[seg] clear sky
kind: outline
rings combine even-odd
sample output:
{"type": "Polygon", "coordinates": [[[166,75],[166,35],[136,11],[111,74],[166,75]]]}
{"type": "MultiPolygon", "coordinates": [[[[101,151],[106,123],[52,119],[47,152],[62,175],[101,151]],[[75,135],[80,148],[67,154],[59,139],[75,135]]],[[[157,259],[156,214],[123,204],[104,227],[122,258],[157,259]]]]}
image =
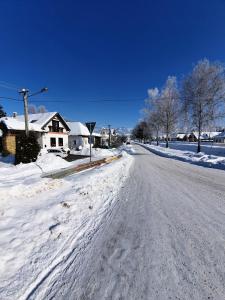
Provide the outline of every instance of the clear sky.
{"type": "MultiPolygon", "coordinates": [[[[225,0],[110,0],[0,0],[0,96],[18,97],[16,88],[26,87],[35,92],[46,85],[50,92],[29,100],[38,100],[37,105],[44,104],[49,111],[58,111],[65,117],[73,120],[88,121],[97,121],[99,126],[107,125],[132,127],[140,117],[140,110],[143,106],[148,88],[157,86],[161,87],[168,75],[177,75],[179,80],[186,73],[190,71],[194,63],[203,58],[225,62],[225,0]],[[104,99],[120,100],[116,102],[89,102],[93,100],[106,100],[104,99]]],[[[0,101],[10,116],[13,111],[23,113],[23,103],[9,100],[0,101]]]]}

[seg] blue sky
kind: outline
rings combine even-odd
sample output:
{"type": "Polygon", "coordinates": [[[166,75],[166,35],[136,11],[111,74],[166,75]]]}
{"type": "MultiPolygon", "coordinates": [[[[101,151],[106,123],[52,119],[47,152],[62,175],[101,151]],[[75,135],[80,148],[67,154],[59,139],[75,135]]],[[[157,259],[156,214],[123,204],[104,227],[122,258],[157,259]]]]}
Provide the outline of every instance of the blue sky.
{"type": "MultiPolygon", "coordinates": [[[[97,0],[78,1],[74,0],[40,0],[36,1],[24,0],[1,0],[0,5],[0,96],[18,97],[16,89],[4,88],[4,82],[11,83],[10,87],[20,88],[25,87],[35,91],[46,85],[50,92],[29,100],[41,101],[37,105],[44,104],[49,111],[60,111],[64,117],[74,120],[87,121],[97,121],[99,126],[107,125],[132,127],[140,117],[140,111],[144,104],[143,100],[147,94],[147,89],[156,86],[162,86],[168,75],[176,75],[180,80],[185,73],[190,71],[194,63],[203,58],[225,62],[225,0],[160,0],[150,1],[140,0],[136,1],[118,0],[109,1],[97,0]],[[103,100],[105,99],[128,100],[124,102],[90,102],[90,100],[103,100]]],[[[7,100],[0,101],[9,115],[14,111],[23,112],[23,103],[7,100]]]]}

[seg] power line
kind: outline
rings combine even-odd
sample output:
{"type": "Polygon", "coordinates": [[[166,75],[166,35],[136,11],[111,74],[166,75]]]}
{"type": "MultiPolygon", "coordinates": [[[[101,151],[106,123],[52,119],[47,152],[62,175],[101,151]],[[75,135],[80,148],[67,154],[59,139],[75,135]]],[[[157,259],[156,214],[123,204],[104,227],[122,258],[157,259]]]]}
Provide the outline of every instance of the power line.
{"type": "Polygon", "coordinates": [[[6,81],[0,81],[0,86],[7,89],[14,90],[18,91],[19,88],[15,85],[6,81]]]}
{"type": "Polygon", "coordinates": [[[7,99],[5,100],[19,101],[20,102],[24,100],[8,97],[2,96],[0,96],[0,99],[4,99],[2,100],[7,99]]]}

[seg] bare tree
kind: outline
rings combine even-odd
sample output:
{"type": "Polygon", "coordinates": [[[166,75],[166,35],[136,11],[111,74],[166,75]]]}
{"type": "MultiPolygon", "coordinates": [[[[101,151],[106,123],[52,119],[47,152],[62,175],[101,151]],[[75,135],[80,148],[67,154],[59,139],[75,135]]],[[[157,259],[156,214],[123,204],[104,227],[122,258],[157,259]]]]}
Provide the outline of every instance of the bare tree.
{"type": "Polygon", "coordinates": [[[31,114],[36,114],[37,112],[37,107],[35,105],[31,104],[28,106],[28,113],[31,114]]]}
{"type": "Polygon", "coordinates": [[[176,77],[172,76],[169,76],[164,87],[161,92],[161,94],[158,101],[158,105],[159,117],[163,128],[166,135],[166,148],[168,148],[168,144],[170,135],[174,130],[178,121],[178,120],[180,109],[179,92],[177,86],[177,82],[176,77]]]}
{"type": "Polygon", "coordinates": [[[43,113],[47,112],[47,110],[45,106],[44,105],[40,105],[38,108],[38,113],[43,113]]]}
{"type": "Polygon", "coordinates": [[[205,59],[198,62],[191,72],[184,80],[182,89],[183,107],[184,111],[187,112],[192,122],[192,125],[197,129],[198,133],[198,143],[197,152],[201,152],[201,135],[204,128],[209,127],[218,118],[224,116],[224,108],[225,86],[225,71],[224,66],[220,63],[212,63],[205,59]]]}
{"type": "Polygon", "coordinates": [[[148,90],[148,97],[145,101],[145,107],[143,111],[145,115],[145,119],[147,124],[148,124],[149,131],[151,132],[151,136],[155,135],[156,137],[157,145],[159,145],[159,134],[162,127],[161,117],[160,112],[160,107],[159,103],[160,95],[159,89],[157,87],[148,90]]]}
{"type": "Polygon", "coordinates": [[[147,122],[149,129],[150,133],[151,131],[151,136],[155,135],[156,137],[156,141],[158,147],[159,144],[159,134],[162,128],[162,125],[161,120],[159,116],[159,112],[157,111],[150,111],[148,116],[147,118],[147,122]]]}

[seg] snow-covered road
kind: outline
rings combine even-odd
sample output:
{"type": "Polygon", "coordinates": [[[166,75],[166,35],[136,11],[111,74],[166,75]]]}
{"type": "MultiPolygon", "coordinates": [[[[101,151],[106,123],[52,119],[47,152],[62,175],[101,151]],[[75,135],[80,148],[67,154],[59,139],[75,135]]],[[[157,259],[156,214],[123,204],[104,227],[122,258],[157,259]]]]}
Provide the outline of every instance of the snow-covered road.
{"type": "Polygon", "coordinates": [[[63,271],[57,281],[48,284],[51,288],[45,293],[44,299],[89,299],[93,300],[110,299],[116,300],[121,299],[137,300],[142,299],[182,299],[193,300],[208,299],[225,300],[225,171],[210,169],[158,156],[139,146],[135,146],[136,150],[135,161],[132,167],[130,176],[121,190],[118,201],[112,213],[106,216],[101,228],[92,239],[80,257],[73,258],[67,269],[63,271]]]}

